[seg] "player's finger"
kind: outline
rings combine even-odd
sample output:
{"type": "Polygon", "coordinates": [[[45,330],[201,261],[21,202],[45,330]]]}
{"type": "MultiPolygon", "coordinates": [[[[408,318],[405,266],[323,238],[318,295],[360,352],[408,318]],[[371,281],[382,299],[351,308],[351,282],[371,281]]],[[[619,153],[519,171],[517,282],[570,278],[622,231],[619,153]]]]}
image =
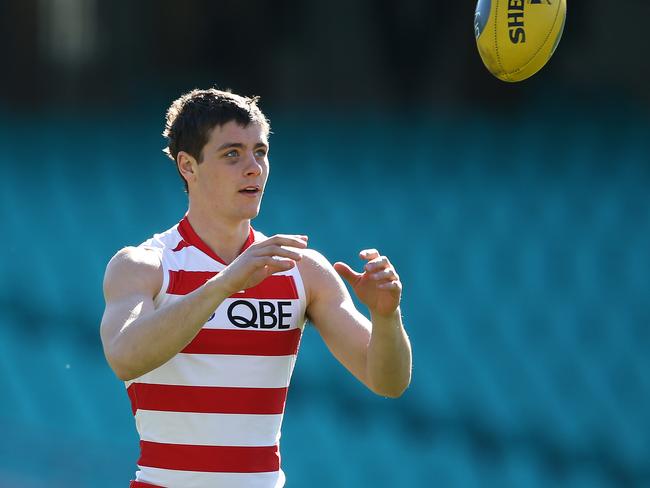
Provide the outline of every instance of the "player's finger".
{"type": "Polygon", "coordinates": [[[254,244],[255,247],[258,248],[269,246],[285,246],[301,248],[306,248],[308,244],[308,237],[303,235],[289,235],[279,234],[271,237],[261,242],[254,244]]]}
{"type": "Polygon", "coordinates": [[[359,254],[360,258],[368,261],[376,258],[380,256],[379,252],[375,249],[365,249],[360,252],[359,254]]]}
{"type": "Polygon", "coordinates": [[[389,260],[384,256],[380,256],[374,259],[373,259],[364,265],[364,269],[368,272],[372,272],[384,269],[390,266],[389,260]]]}
{"type": "Polygon", "coordinates": [[[381,270],[368,274],[369,278],[375,281],[381,282],[386,281],[392,281],[399,280],[399,278],[395,272],[393,268],[388,268],[381,270]]]}
{"type": "Polygon", "coordinates": [[[352,284],[358,280],[361,274],[356,272],[345,263],[341,262],[336,262],[333,266],[337,273],[347,281],[352,284]]]}
{"type": "Polygon", "coordinates": [[[384,290],[396,291],[400,291],[401,293],[402,287],[401,282],[398,280],[394,280],[396,281],[392,281],[379,284],[377,287],[384,290]]]}
{"type": "Polygon", "coordinates": [[[302,257],[302,253],[291,248],[282,246],[272,245],[268,245],[254,250],[253,253],[254,256],[275,256],[287,258],[294,260],[300,260],[302,257]]]}
{"type": "Polygon", "coordinates": [[[296,264],[295,260],[290,259],[276,256],[264,256],[258,259],[261,266],[265,266],[269,268],[274,269],[279,271],[293,268],[296,264]]]}

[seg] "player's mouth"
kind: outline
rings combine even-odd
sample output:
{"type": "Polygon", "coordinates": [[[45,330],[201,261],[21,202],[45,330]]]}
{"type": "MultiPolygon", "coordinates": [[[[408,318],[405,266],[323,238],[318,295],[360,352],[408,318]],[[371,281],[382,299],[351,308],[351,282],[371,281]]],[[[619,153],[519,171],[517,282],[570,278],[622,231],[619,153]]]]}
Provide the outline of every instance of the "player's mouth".
{"type": "Polygon", "coordinates": [[[261,187],[258,185],[251,185],[246,187],[239,190],[239,193],[242,194],[250,196],[256,196],[260,194],[261,192],[261,187]]]}

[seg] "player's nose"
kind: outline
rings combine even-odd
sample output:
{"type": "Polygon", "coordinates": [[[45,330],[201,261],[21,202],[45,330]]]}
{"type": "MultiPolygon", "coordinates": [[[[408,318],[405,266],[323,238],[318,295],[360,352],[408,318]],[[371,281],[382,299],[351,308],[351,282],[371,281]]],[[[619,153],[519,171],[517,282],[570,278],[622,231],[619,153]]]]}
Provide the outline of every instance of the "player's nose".
{"type": "Polygon", "coordinates": [[[247,155],[247,163],[245,167],[245,175],[251,175],[255,176],[257,175],[261,175],[263,171],[263,164],[256,158],[254,153],[252,152],[247,155]]]}

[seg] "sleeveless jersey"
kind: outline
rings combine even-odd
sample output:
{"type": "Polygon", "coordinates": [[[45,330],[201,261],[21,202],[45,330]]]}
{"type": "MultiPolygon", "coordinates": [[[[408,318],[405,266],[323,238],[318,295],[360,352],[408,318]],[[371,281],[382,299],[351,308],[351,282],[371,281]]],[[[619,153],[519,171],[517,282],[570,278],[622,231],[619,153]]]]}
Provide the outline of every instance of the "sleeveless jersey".
{"type": "MultiPolygon", "coordinates": [[[[284,486],[285,477],[280,464],[279,439],[287,392],[294,366],[305,321],[305,292],[298,268],[272,275],[255,287],[241,291],[224,300],[190,343],[185,348],[163,365],[133,380],[125,382],[140,439],[140,456],[135,480],[131,482],[131,488],[159,487],[170,488],[278,488],[284,486]]],[[[225,268],[225,263],[197,236],[186,217],[180,223],[162,234],[156,235],[141,245],[162,250],[163,285],[154,302],[156,309],[173,303],[194,290],[225,268]]],[[[242,250],[265,237],[252,229],[242,250]]]]}

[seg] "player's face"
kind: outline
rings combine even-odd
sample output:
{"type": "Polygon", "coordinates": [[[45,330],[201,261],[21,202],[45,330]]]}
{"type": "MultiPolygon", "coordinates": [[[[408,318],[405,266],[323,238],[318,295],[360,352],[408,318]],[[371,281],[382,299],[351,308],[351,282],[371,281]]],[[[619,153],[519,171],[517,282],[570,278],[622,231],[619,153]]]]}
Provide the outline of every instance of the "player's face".
{"type": "Polygon", "coordinates": [[[268,153],[269,149],[267,135],[260,125],[252,123],[245,128],[232,121],[224,125],[215,127],[203,149],[203,162],[197,166],[197,176],[195,188],[190,189],[191,194],[196,191],[216,213],[226,218],[237,220],[253,219],[258,214],[269,170],[268,153]]]}

